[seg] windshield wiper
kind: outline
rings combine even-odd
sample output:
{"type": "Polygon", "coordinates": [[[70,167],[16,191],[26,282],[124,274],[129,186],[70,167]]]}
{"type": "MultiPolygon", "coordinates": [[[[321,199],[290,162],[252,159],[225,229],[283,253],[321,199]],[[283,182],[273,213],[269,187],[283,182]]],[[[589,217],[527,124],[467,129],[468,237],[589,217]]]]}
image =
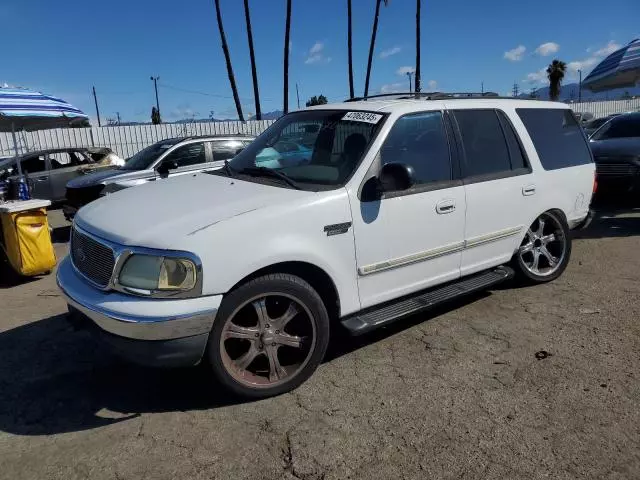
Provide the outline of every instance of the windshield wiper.
{"type": "Polygon", "coordinates": [[[228,160],[225,159],[224,162],[224,168],[226,173],[228,177],[235,177],[233,169],[230,166],[228,160]]]}
{"type": "Polygon", "coordinates": [[[245,167],[237,173],[244,174],[255,176],[269,176],[281,179],[282,180],[292,187],[299,190],[302,188],[296,182],[285,174],[276,170],[265,167],[245,167]]]}

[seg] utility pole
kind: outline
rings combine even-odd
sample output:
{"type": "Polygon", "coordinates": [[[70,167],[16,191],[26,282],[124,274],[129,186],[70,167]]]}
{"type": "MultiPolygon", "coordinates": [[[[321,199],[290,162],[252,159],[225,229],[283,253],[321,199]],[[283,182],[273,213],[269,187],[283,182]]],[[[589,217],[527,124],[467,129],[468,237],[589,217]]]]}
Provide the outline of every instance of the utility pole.
{"type": "Polygon", "coordinates": [[[151,76],[150,78],[154,83],[155,90],[156,104],[156,108],[158,112],[158,116],[160,116],[160,111],[158,95],[157,81],[161,78],[158,76],[151,76]]]}
{"type": "Polygon", "coordinates": [[[517,97],[519,93],[519,87],[517,83],[518,82],[514,82],[513,87],[513,91],[512,89],[513,95],[513,97],[517,97]]]}
{"type": "Polygon", "coordinates": [[[406,72],[407,75],[409,80],[409,93],[413,92],[412,91],[412,77],[413,73],[411,72],[406,72]]]}
{"type": "Polygon", "coordinates": [[[98,126],[101,127],[100,113],[99,112],[98,104],[95,87],[94,85],[92,88],[95,105],[96,111],[97,116],[98,126]]]}
{"type": "Polygon", "coordinates": [[[582,81],[582,70],[580,69],[578,69],[579,76],[578,97],[578,102],[581,103],[581,99],[582,81]]]}
{"type": "Polygon", "coordinates": [[[299,95],[298,84],[296,81],[296,88],[297,104],[299,110],[300,108],[300,102],[299,95]]]}
{"type": "Polygon", "coordinates": [[[117,120],[118,127],[121,124],[121,120],[120,113],[118,112],[116,112],[117,120]]]}

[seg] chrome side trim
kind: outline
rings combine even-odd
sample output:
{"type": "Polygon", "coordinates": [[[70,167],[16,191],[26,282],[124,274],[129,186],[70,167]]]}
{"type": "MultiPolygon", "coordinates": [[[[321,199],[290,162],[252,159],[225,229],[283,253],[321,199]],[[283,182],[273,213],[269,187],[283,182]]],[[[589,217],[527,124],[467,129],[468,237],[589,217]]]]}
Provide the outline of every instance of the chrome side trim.
{"type": "Polygon", "coordinates": [[[506,238],[517,234],[523,229],[522,225],[515,227],[506,229],[479,236],[473,237],[465,241],[465,248],[471,248],[506,238]]]}
{"type": "Polygon", "coordinates": [[[448,245],[390,260],[357,268],[360,276],[362,276],[390,269],[437,258],[446,255],[462,251],[464,248],[464,242],[459,242],[448,245]]]}
{"type": "Polygon", "coordinates": [[[460,252],[466,249],[472,248],[503,239],[511,236],[516,235],[522,231],[523,225],[510,228],[471,238],[462,242],[459,242],[401,257],[378,263],[364,266],[358,268],[358,275],[363,276],[424,261],[431,260],[442,256],[460,252]]]}

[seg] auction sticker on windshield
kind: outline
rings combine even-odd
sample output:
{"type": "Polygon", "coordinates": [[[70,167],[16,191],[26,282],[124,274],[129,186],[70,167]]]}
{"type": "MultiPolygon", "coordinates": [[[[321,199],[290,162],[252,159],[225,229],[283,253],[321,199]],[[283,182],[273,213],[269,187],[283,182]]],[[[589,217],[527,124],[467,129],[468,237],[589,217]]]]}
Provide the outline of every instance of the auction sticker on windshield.
{"type": "Polygon", "coordinates": [[[373,124],[377,124],[384,115],[379,114],[359,111],[354,112],[349,112],[345,114],[342,120],[355,121],[364,122],[373,124]]]}

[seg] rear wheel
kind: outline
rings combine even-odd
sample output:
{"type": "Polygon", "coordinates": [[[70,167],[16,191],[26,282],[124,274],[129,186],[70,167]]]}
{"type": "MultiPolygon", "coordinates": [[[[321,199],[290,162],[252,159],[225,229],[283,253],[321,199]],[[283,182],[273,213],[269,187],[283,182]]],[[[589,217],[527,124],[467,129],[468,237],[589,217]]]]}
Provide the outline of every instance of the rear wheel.
{"type": "Polygon", "coordinates": [[[329,341],[329,318],[325,307],[319,295],[307,282],[296,276],[287,274],[273,274],[257,278],[241,286],[229,294],[222,303],[209,339],[208,350],[208,359],[217,380],[234,393],[243,397],[262,398],[280,394],[294,389],[311,376],[323,359],[329,341]]]}
{"type": "Polygon", "coordinates": [[[540,215],[528,229],[514,259],[514,265],[520,277],[531,283],[542,283],[554,280],[562,274],[569,262],[571,251],[571,244],[570,231],[567,223],[563,216],[555,212],[549,211],[540,215]]]}

